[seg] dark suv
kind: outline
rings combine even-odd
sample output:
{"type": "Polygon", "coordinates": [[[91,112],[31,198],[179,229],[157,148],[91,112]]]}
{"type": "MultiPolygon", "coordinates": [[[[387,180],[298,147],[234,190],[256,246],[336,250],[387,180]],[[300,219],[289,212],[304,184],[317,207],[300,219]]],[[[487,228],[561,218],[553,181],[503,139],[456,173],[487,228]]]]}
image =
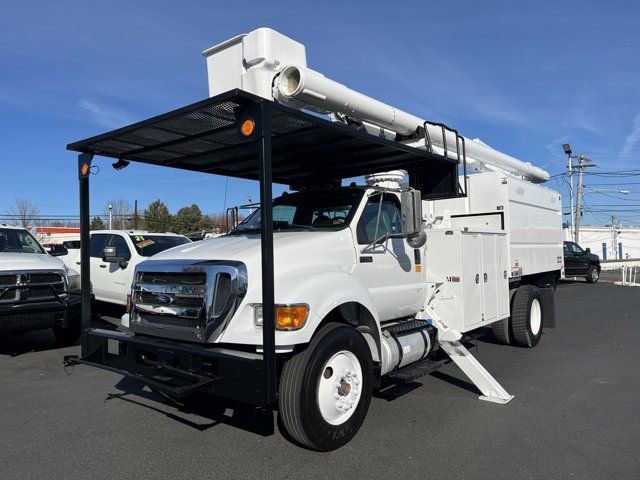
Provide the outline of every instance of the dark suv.
{"type": "Polygon", "coordinates": [[[598,281],[601,269],[599,256],[591,253],[590,249],[583,250],[577,243],[564,241],[564,254],[565,276],[585,276],[587,283],[595,283],[598,281]]]}

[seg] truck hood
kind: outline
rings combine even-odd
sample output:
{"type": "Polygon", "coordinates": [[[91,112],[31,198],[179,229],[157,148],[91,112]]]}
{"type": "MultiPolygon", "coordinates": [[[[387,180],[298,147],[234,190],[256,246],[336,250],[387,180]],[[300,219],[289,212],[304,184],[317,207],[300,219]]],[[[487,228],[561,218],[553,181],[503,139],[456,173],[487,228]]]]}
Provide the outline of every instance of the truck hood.
{"type": "Polygon", "coordinates": [[[65,270],[65,265],[63,261],[47,254],[21,253],[10,253],[2,252],[0,255],[0,271],[29,270],[65,270]]]}
{"type": "MultiPolygon", "coordinates": [[[[294,268],[299,269],[302,264],[309,271],[325,270],[331,268],[349,269],[355,262],[355,252],[350,228],[337,231],[298,231],[274,232],[274,261],[279,274],[294,268]]],[[[174,247],[151,257],[149,261],[174,260],[229,260],[243,262],[250,269],[259,269],[261,260],[261,242],[259,234],[244,234],[242,235],[228,235],[174,247]]]]}

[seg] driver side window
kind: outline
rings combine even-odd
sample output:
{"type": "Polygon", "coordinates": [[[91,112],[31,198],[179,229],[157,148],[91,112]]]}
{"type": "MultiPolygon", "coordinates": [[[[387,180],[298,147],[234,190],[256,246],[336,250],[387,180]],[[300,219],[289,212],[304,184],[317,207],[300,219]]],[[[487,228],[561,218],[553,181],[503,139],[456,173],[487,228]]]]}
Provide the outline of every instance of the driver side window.
{"type": "Polygon", "coordinates": [[[380,205],[380,194],[373,194],[368,200],[357,226],[357,236],[358,244],[367,245],[386,234],[396,234],[402,232],[401,214],[399,201],[396,196],[388,194],[384,194],[382,201],[382,205],[380,205]],[[378,212],[381,213],[378,220],[378,212]]]}
{"type": "Polygon", "coordinates": [[[107,246],[111,246],[116,248],[116,255],[122,257],[125,261],[129,261],[131,258],[131,253],[126,241],[121,235],[111,235],[111,239],[107,246]]]}

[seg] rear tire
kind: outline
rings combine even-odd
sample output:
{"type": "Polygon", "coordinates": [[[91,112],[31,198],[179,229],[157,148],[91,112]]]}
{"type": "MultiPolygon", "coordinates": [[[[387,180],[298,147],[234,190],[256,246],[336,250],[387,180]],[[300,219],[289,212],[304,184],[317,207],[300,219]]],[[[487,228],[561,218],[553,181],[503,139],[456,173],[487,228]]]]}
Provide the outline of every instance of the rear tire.
{"type": "Polygon", "coordinates": [[[491,324],[492,333],[495,339],[500,343],[506,345],[510,345],[511,341],[509,329],[509,318],[502,319],[491,324]]]}
{"type": "Polygon", "coordinates": [[[598,281],[599,277],[599,272],[597,268],[597,267],[593,266],[590,266],[586,277],[586,282],[589,283],[595,283],[598,281]]]}
{"type": "Polygon", "coordinates": [[[363,423],[368,410],[372,394],[374,376],[372,359],[367,342],[360,333],[351,327],[336,323],[330,323],[320,330],[305,350],[294,355],[284,365],[279,386],[279,411],[283,426],[292,438],[301,445],[314,450],[323,451],[335,450],[350,441],[356,434],[363,423]]]}
{"type": "Polygon", "coordinates": [[[530,285],[521,285],[516,291],[513,298],[511,316],[510,320],[513,339],[515,345],[528,348],[532,348],[536,346],[541,338],[543,325],[544,311],[540,292],[537,287],[530,285]]]}

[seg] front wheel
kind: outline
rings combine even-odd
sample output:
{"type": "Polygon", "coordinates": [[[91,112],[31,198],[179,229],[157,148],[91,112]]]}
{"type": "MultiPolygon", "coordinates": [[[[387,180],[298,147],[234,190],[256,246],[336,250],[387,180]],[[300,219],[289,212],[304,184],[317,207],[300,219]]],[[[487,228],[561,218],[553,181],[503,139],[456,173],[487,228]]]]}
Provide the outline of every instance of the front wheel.
{"type": "Polygon", "coordinates": [[[334,450],[349,442],[356,434],[363,423],[368,410],[372,394],[374,373],[371,355],[367,343],[361,334],[351,327],[335,323],[331,323],[322,328],[314,338],[306,350],[298,353],[288,360],[283,367],[279,388],[279,409],[283,425],[294,440],[302,445],[315,450],[324,451],[334,450]]]}
{"type": "Polygon", "coordinates": [[[599,277],[599,273],[598,268],[592,265],[591,267],[590,265],[586,278],[586,282],[589,283],[595,283],[598,281],[599,277]]]}

